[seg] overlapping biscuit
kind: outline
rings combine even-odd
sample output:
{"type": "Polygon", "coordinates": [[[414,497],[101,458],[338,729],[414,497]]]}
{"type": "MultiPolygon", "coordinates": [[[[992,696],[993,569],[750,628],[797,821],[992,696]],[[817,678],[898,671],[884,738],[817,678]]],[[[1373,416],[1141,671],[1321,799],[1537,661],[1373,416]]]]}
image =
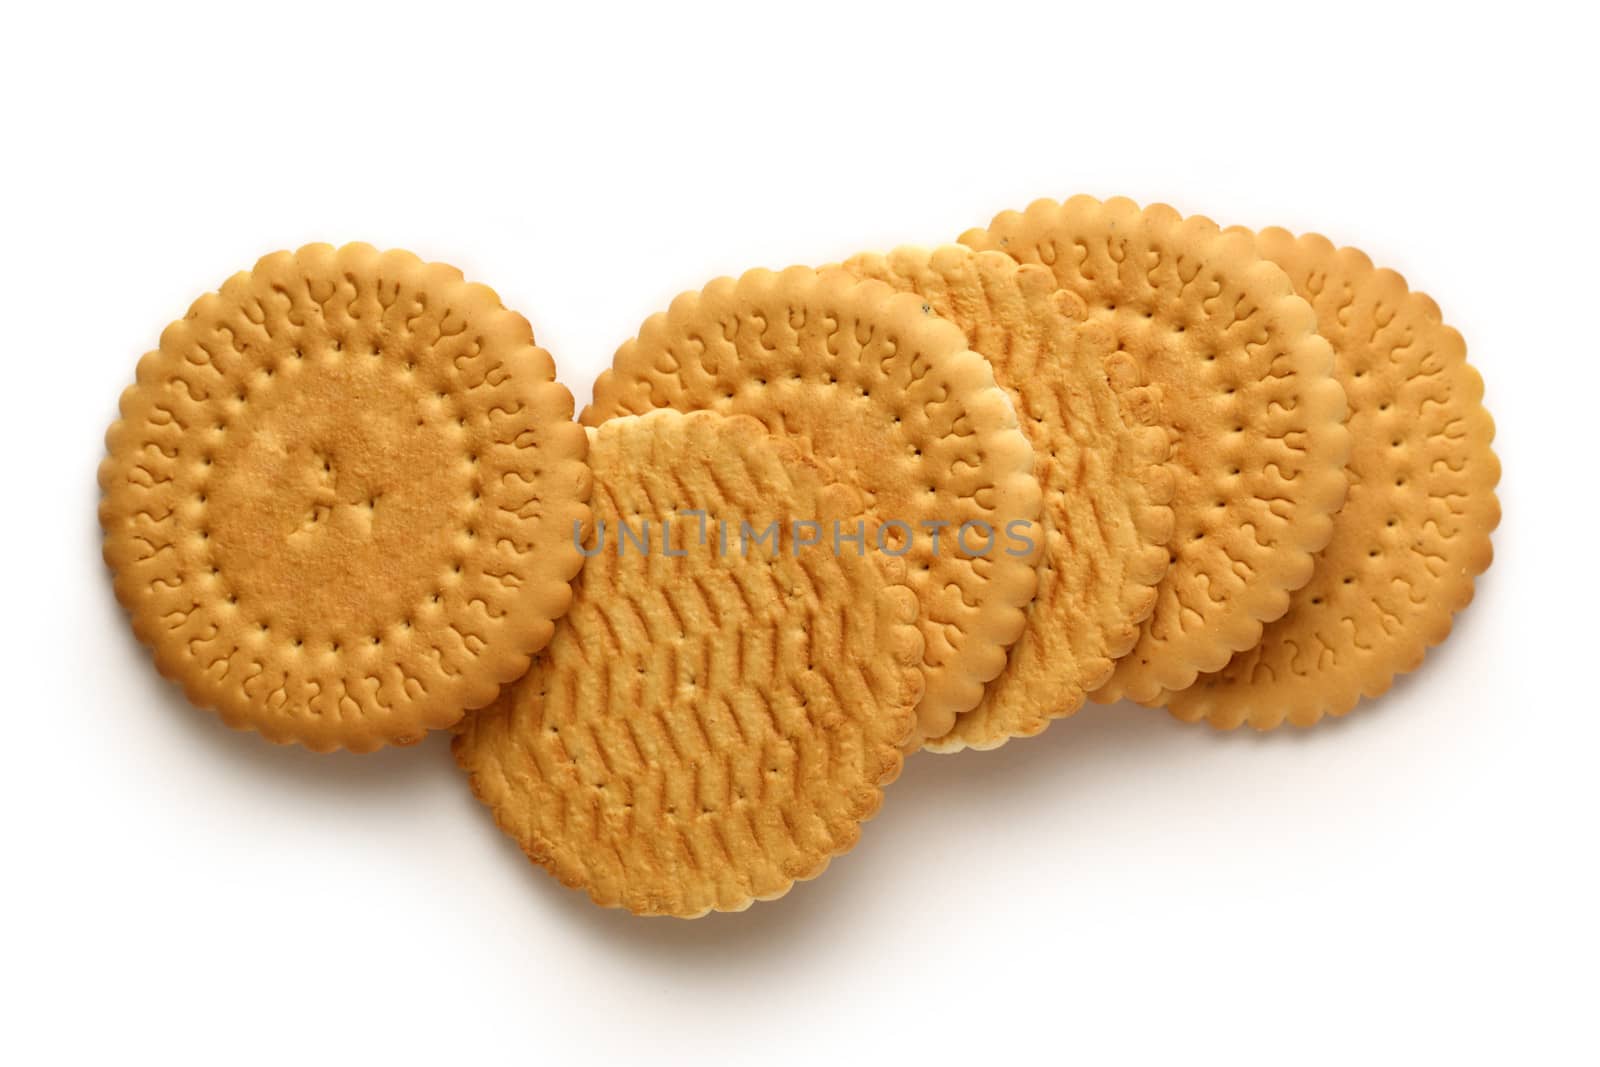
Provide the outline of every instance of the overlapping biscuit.
{"type": "Polygon", "coordinates": [[[526,677],[469,720],[455,742],[456,757],[503,830],[564,884],[585,889],[598,904],[690,918],[782,895],[797,880],[813,877],[858,840],[860,824],[879,808],[882,786],[897,776],[923,684],[916,595],[877,560],[797,541],[794,524],[832,521],[839,494],[821,467],[750,417],[659,411],[606,422],[591,433],[595,525],[571,610],[526,677]],[[782,531],[778,545],[741,535],[775,525],[782,531]]]}
{"type": "Polygon", "coordinates": [[[1453,615],[1472,600],[1475,579],[1492,561],[1490,534],[1501,514],[1494,491],[1501,469],[1491,446],[1495,426],[1482,403],[1482,379],[1467,362],[1464,342],[1428,296],[1410,291],[1399,273],[1375,268],[1367,255],[1312,234],[1300,238],[1276,228],[1262,231],[1256,241],[1261,252],[1286,270],[1296,289],[1316,309],[1320,333],[1332,343],[1337,374],[1350,400],[1349,426],[1354,445],[1348,464],[1350,491],[1310,582],[1294,595],[1289,612],[1266,628],[1259,644],[1167,700],[1173,714],[1187,720],[1206,720],[1219,727],[1308,725],[1388,689],[1396,675],[1417,668],[1428,649],[1449,635],[1453,615]]]}
{"type": "Polygon", "coordinates": [[[949,245],[932,250],[904,247],[887,254],[860,254],[841,265],[852,276],[879,280],[921,297],[936,313],[962,328],[972,349],[990,360],[997,382],[1007,391],[1035,453],[1035,474],[1044,494],[1038,592],[1026,609],[1027,626],[977,706],[960,714],[951,730],[924,745],[934,751],[995,747],[1011,737],[1032,735],[1081,706],[1087,693],[1106,682],[1117,658],[1129,651],[1154,603],[1156,586],[1167,569],[1172,477],[1165,463],[1169,447],[1164,432],[1148,422],[1159,410],[1159,386],[1134,386],[1135,369],[1105,324],[1087,324],[1083,300],[1058,286],[1050,270],[1040,265],[1021,265],[1006,255],[949,245]]]}
{"type": "MultiPolygon", "coordinates": [[[[666,407],[754,415],[775,433],[791,436],[854,493],[854,519],[864,525],[865,552],[903,559],[922,606],[927,688],[919,709],[919,732],[940,737],[952,727],[955,715],[976,705],[1023,628],[1023,610],[1034,594],[1041,493],[1033,474],[1033,452],[986,360],[969,350],[962,332],[913,295],[893,292],[887,285],[798,267],[778,273],[756,270],[677,297],[667,312],[651,317],[594,384],[594,400],[579,420],[592,427],[609,418],[666,407]]],[[[858,544],[839,543],[840,552],[862,551],[858,544]]]]}
{"type": "Polygon", "coordinates": [[[1047,265],[1060,285],[1085,301],[1091,322],[1109,325],[1142,384],[1160,388],[1160,415],[1172,446],[1174,532],[1168,549],[1171,565],[1138,641],[1092,698],[1158,702],[1166,690],[1184,688],[1200,672],[1221,669],[1234,653],[1257,644],[1263,624],[1286,612],[1290,593],[1310,579],[1313,554],[1326,545],[1345,489],[1344,464],[1349,451],[1343,392],[1332,375],[1332,351],[1315,332],[1315,316],[1280,268],[1260,256],[1248,236],[1222,233],[1205,217],[1183,218],[1163,204],[1143,209],[1122,198],[1102,202],[1081,195],[1062,203],[1040,200],[1023,212],[1002,212],[986,230],[971,230],[960,239],[972,248],[1002,250],[1021,262],[1047,265]]]}
{"type": "Polygon", "coordinates": [[[505,309],[489,288],[464,282],[459,270],[354,243],[338,249],[323,244],[271,255],[198,300],[138,364],[137,383],[124,392],[99,473],[105,558],[138,637],[152,648],[158,669],[231,725],[322,750],[410,743],[494,699],[501,685],[520,676],[570,601],[569,582],[583,562],[568,529],[588,517],[585,432],[571,421],[572,401],[524,318],[505,309]]]}

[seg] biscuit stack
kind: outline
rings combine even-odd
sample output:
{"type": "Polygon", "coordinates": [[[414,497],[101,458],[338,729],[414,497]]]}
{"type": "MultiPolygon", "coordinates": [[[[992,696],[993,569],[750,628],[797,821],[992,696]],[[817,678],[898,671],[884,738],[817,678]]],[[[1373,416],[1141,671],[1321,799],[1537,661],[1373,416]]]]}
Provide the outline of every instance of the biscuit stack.
{"type": "Polygon", "coordinates": [[[910,752],[995,748],[1094,702],[1129,700],[1220,727],[1309,725],[1379,694],[1445,636],[1490,560],[1499,472],[1480,379],[1434,303],[1354,250],[1280,231],[1227,230],[1167,208],[1079,197],[1004,213],[950,245],[857,255],[838,264],[718,279],[649,319],[619,351],[580,418],[525,320],[452,268],[358,244],[274,254],[200,299],[140,363],[100,469],[105,556],[137,634],[193,702],[272,740],[365,751],[454,728],[456,758],[501,827],[564,883],[634,912],[694,916],[779,896],[851,847],[910,752]]]}

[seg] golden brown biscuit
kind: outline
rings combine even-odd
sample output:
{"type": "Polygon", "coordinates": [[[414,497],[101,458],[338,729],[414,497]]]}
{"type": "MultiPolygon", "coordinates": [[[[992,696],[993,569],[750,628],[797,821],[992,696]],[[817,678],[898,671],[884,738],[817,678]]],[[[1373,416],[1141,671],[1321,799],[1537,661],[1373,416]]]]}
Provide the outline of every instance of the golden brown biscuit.
{"type": "Polygon", "coordinates": [[[1147,422],[1159,408],[1158,386],[1133,387],[1134,368],[1104,324],[1087,324],[1084,301],[1058,286],[1051,272],[1041,265],[1020,265],[1007,255],[948,245],[932,250],[904,247],[887,254],[859,254],[841,266],[854,276],[879,280],[921,297],[936,313],[962,328],[972,349],[990,360],[997,382],[1006,389],[1035,452],[1035,474],[1044,494],[1038,592],[1026,610],[1027,626],[977,706],[959,715],[951,731],[924,744],[933,751],[994,748],[1011,737],[1036,735],[1053,719],[1072,714],[1109,677],[1115,660],[1130,649],[1154,603],[1156,586],[1168,567],[1172,483],[1165,432],[1147,422]]]}
{"type": "Polygon", "coordinates": [[[752,418],[658,411],[641,417],[613,419],[592,432],[595,530],[571,610],[526,677],[467,723],[455,743],[456,757],[502,829],[567,886],[586,889],[597,904],[689,918],[779,896],[856,843],[860,826],[881,803],[881,787],[897,775],[922,684],[916,596],[872,559],[799,542],[793,524],[829,520],[835,487],[791,442],[771,436],[752,418]],[[775,544],[741,537],[774,524],[782,531],[775,544]]]}
{"type": "Polygon", "coordinates": [[[1332,376],[1330,348],[1315,332],[1315,316],[1278,267],[1261,257],[1247,236],[1222,234],[1208,218],[1183,218],[1164,204],[1143,209],[1123,198],[1101,202],[1081,195],[1062,203],[1040,200],[1023,212],[1004,212],[985,230],[970,230],[961,241],[974,248],[1003,250],[1023,263],[1044,263],[1060,285],[1086,301],[1091,321],[1108,324],[1136,369],[1139,383],[1160,387],[1161,417],[1171,443],[1175,486],[1170,566],[1139,640],[1092,699],[1108,702],[1125,696],[1148,704],[1190,683],[1198,672],[1220,669],[1234,652],[1254,646],[1264,624],[1287,611],[1290,592],[1309,580],[1313,554],[1326,544],[1345,489],[1344,465],[1349,449],[1343,392],[1332,376]]]}
{"type": "Polygon", "coordinates": [[[407,253],[354,244],[271,254],[197,301],[138,364],[137,383],[124,392],[99,474],[105,559],[115,573],[115,591],[163,674],[181,683],[191,702],[217,711],[226,723],[321,751],[414,743],[429,729],[449,726],[523,672],[570,601],[569,582],[583,563],[569,529],[588,518],[585,432],[571,421],[572,401],[524,318],[503,308],[493,291],[407,253]]]}
{"type": "Polygon", "coordinates": [[[1386,692],[1395,676],[1419,667],[1427,649],[1449,635],[1453,615],[1472,600],[1475,579],[1492,561],[1490,534],[1501,514],[1494,491],[1501,469],[1491,446],[1494,424],[1482,403],[1483,381],[1467,361],[1464,342],[1428,296],[1408,291],[1405,280],[1393,271],[1376,269],[1366,255],[1313,234],[1298,238],[1276,227],[1259,233],[1258,248],[1287,271],[1297,290],[1316,309],[1320,331],[1333,345],[1337,374],[1350,400],[1349,425],[1354,445],[1349,462],[1350,491],[1309,584],[1295,593],[1289,613],[1266,628],[1259,645],[1234,657],[1226,668],[1169,697],[1168,707],[1179,718],[1231,728],[1244,723],[1265,730],[1287,721],[1302,726],[1351,710],[1361,697],[1386,692]]]}
{"type": "Polygon", "coordinates": [[[1023,610],[1035,591],[1040,497],[1031,448],[986,360],[969,350],[962,333],[915,297],[835,272],[825,280],[807,267],[777,273],[756,270],[677,297],[667,312],[649,318],[595,383],[593,403],[580,416],[584,425],[662,407],[754,415],[776,434],[792,435],[840,481],[854,488],[855,521],[863,524],[866,553],[903,558],[922,605],[927,688],[918,713],[921,734],[941,737],[959,712],[975,705],[1023,628],[1023,610]]]}

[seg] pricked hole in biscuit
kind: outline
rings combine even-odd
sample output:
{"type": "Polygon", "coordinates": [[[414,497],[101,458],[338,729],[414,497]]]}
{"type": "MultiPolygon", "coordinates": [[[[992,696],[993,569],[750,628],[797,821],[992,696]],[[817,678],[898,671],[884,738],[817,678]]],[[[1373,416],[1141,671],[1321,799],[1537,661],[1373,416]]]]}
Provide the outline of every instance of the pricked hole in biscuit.
{"type": "Polygon", "coordinates": [[[304,353],[302,349],[298,347],[296,347],[293,352],[293,358],[297,360],[304,360],[304,353]]]}
{"type": "Polygon", "coordinates": [[[304,643],[303,637],[297,637],[293,638],[292,645],[295,648],[302,648],[304,643]]]}
{"type": "Polygon", "coordinates": [[[1321,596],[1312,598],[1311,604],[1315,606],[1319,606],[1323,603],[1323,599],[1321,596]]]}
{"type": "Polygon", "coordinates": [[[380,646],[382,642],[380,635],[373,635],[371,638],[371,644],[374,646],[380,646]]]}
{"type": "Polygon", "coordinates": [[[237,606],[238,602],[238,598],[236,594],[230,594],[227,598],[227,603],[231,606],[237,606]]]}
{"type": "Polygon", "coordinates": [[[342,647],[340,642],[334,641],[336,642],[331,643],[331,651],[336,654],[340,652],[342,647]]]}

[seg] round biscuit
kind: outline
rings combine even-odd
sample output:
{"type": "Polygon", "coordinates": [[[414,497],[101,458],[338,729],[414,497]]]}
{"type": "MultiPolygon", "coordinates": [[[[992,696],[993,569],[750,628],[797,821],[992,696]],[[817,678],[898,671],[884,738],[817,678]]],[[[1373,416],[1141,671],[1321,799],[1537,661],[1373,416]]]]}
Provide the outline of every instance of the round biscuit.
{"type": "Polygon", "coordinates": [[[749,417],[658,411],[609,421],[591,433],[595,526],[572,608],[528,673],[491,707],[471,716],[454,742],[456,758],[503,830],[565,885],[586,890],[596,903],[640,913],[692,917],[779,896],[853,846],[899,769],[922,684],[916,595],[871,558],[795,543],[794,523],[826,520],[837,496],[823,469],[749,417]],[[757,531],[776,523],[782,532],[777,542],[746,544],[738,533],[745,524],[757,531]]]}
{"type": "Polygon", "coordinates": [[[1168,708],[1178,718],[1230,728],[1245,724],[1264,731],[1288,722],[1302,727],[1351,710],[1361,698],[1385,693],[1397,675],[1417,669],[1429,648],[1449,635],[1453,616],[1472,600],[1475,579],[1492,561],[1490,535],[1501,515],[1495,491],[1501,468],[1491,447],[1495,424],[1483,404],[1483,380],[1466,359],[1465,343],[1428,296],[1409,290],[1402,275],[1375,266],[1360,250],[1337,247],[1318,234],[1301,237],[1273,227],[1256,236],[1259,250],[1287,271],[1297,290],[1316,309],[1320,331],[1334,347],[1336,373],[1349,398],[1353,449],[1348,463],[1350,490],[1309,583],[1294,594],[1289,612],[1266,628],[1258,645],[1235,656],[1225,668],[1168,697],[1168,708]]]}
{"type": "Polygon", "coordinates": [[[161,672],[230,725],[321,751],[414,743],[429,729],[448,727],[521,675],[570,601],[570,581],[583,563],[569,531],[589,519],[585,432],[572,421],[572,400],[524,318],[504,308],[493,291],[406,252],[320,245],[270,255],[198,300],[138,364],[136,383],[124,392],[99,473],[104,550],[117,594],[161,672]]]}

